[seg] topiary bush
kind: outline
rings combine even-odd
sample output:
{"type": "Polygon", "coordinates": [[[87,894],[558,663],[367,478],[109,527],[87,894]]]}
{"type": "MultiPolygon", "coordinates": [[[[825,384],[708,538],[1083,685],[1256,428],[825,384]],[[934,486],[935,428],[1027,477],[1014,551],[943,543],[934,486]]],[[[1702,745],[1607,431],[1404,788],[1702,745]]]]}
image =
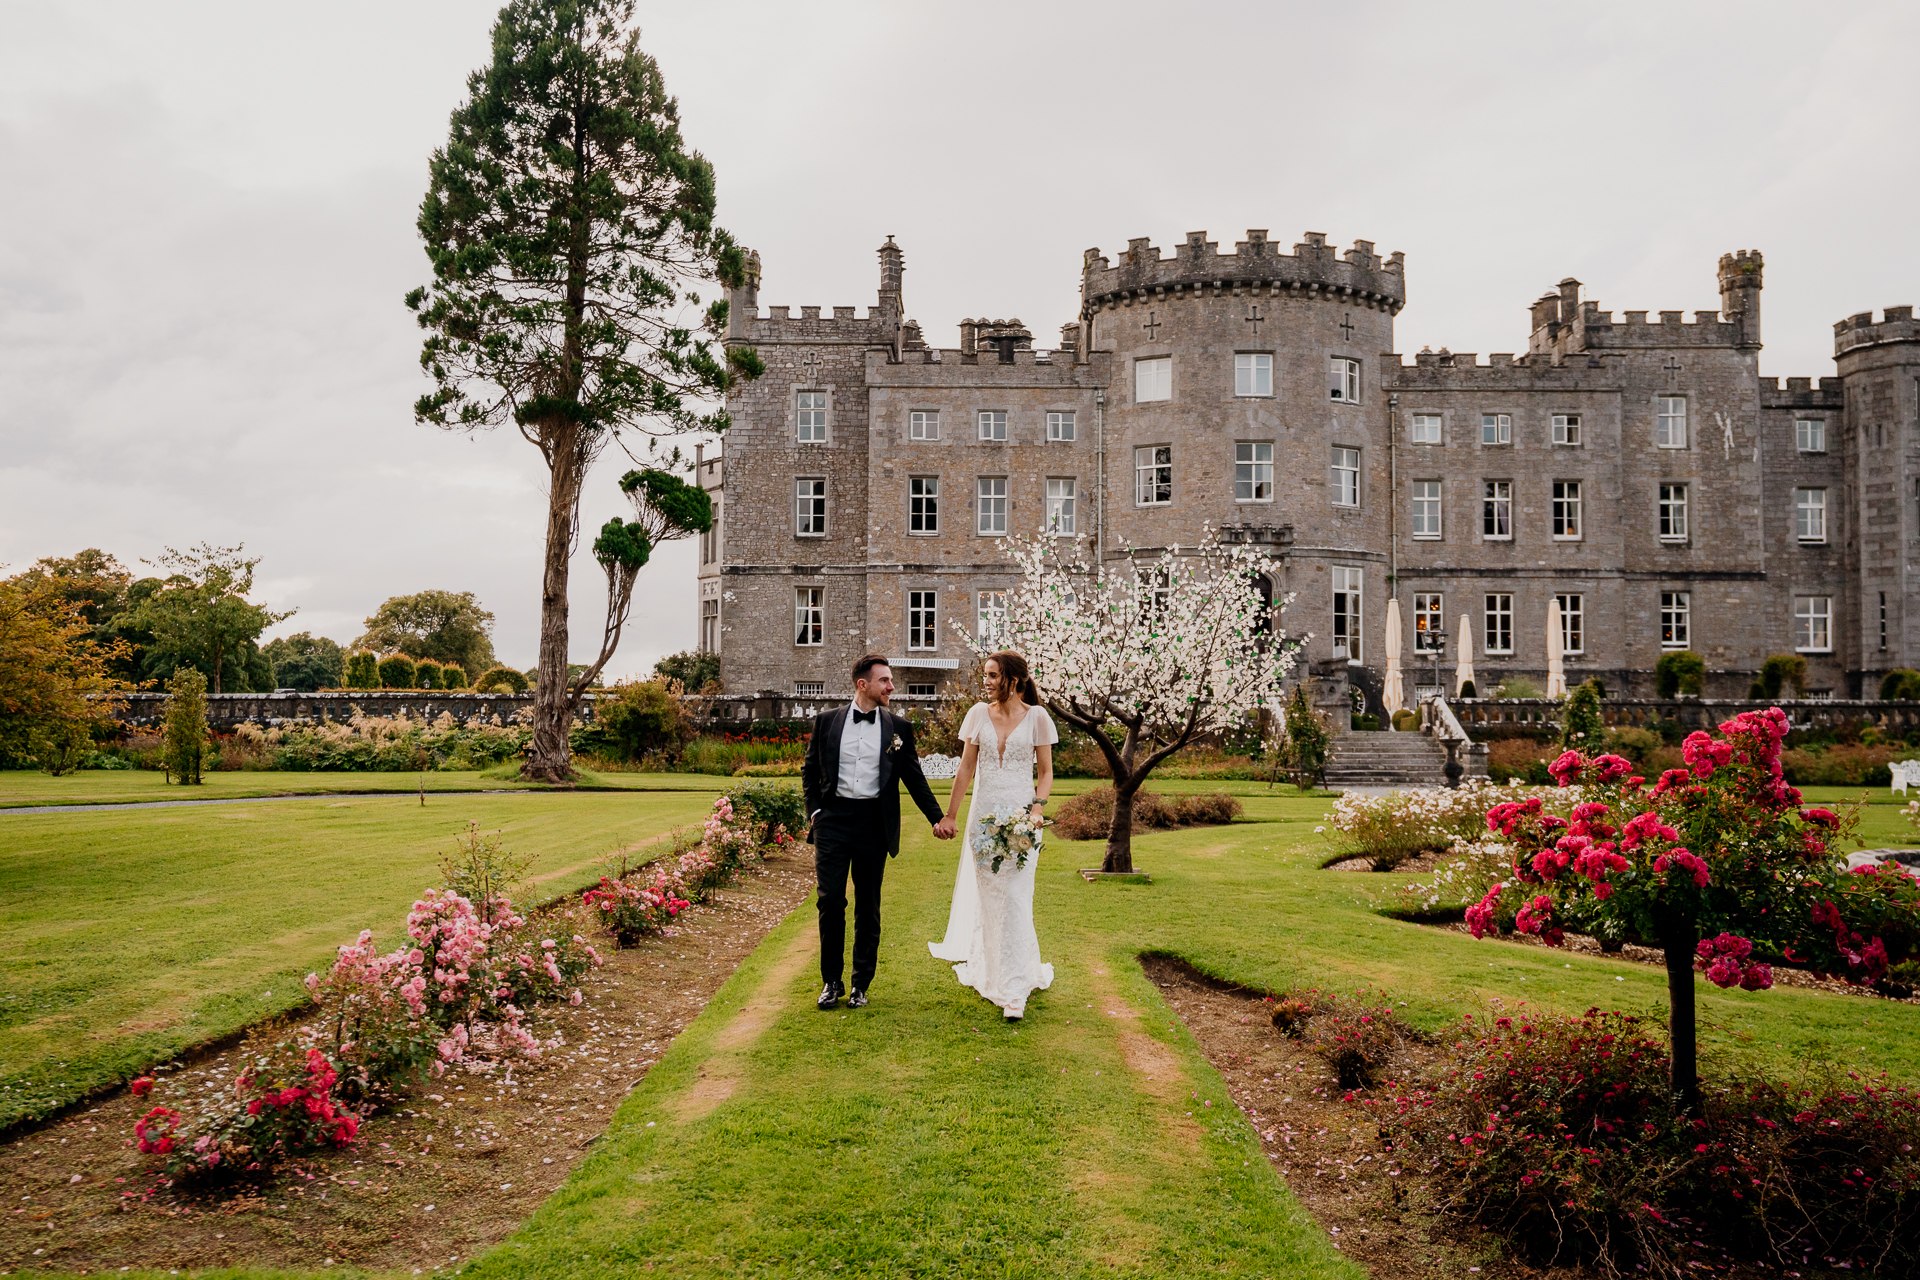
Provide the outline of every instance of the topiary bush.
{"type": "Polygon", "coordinates": [[[1775,654],[1764,660],[1758,682],[1763,690],[1762,697],[1769,700],[1779,698],[1784,688],[1791,687],[1794,698],[1804,697],[1808,665],[1805,657],[1798,654],[1775,654]]]}
{"type": "Polygon", "coordinates": [[[1668,699],[1681,695],[1700,696],[1704,686],[1705,662],[1700,656],[1688,650],[1672,650],[1665,653],[1657,660],[1655,670],[1657,695],[1661,698],[1668,699]]]}
{"type": "Polygon", "coordinates": [[[507,692],[518,695],[526,693],[529,686],[526,677],[517,670],[501,666],[486,670],[474,683],[474,688],[481,692],[507,692]]]}
{"type": "Polygon", "coordinates": [[[1886,701],[1920,701],[1920,671],[1909,669],[1897,669],[1887,673],[1880,684],[1879,698],[1886,701]]]}
{"type": "Polygon", "coordinates": [[[378,666],[380,685],[385,688],[406,689],[417,687],[418,676],[416,663],[406,655],[396,654],[380,660],[378,666]]]}
{"type": "Polygon", "coordinates": [[[442,668],[441,676],[444,688],[451,690],[464,689],[468,686],[467,674],[463,668],[456,664],[448,664],[442,668]]]}
{"type": "Polygon", "coordinates": [[[429,690],[444,689],[443,673],[444,669],[441,664],[430,659],[421,659],[416,665],[416,687],[429,690]]]}
{"type": "Polygon", "coordinates": [[[1407,708],[1394,713],[1392,720],[1392,727],[1395,731],[1408,732],[1417,730],[1419,726],[1419,714],[1407,708]]]}
{"type": "Polygon", "coordinates": [[[367,651],[356,651],[348,658],[344,678],[346,687],[356,689],[375,689],[381,686],[377,655],[367,651]]]}
{"type": "Polygon", "coordinates": [[[1460,690],[1457,696],[1462,699],[1476,699],[1478,695],[1475,681],[1470,679],[1461,683],[1460,690]]]}
{"type": "Polygon", "coordinates": [[[1576,687],[1569,696],[1562,713],[1563,727],[1561,742],[1564,748],[1582,748],[1597,743],[1605,732],[1600,695],[1595,685],[1589,682],[1576,687]]]}

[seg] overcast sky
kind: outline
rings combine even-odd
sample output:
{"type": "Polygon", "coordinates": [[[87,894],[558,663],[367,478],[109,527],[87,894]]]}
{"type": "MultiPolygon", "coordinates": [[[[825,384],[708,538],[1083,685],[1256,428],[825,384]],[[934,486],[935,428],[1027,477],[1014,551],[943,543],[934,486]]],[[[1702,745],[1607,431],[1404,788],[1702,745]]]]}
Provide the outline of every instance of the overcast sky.
{"type": "MultiPolygon", "coordinates": [[[[1256,226],[1287,247],[1308,229],[1407,253],[1408,304],[1396,328],[1398,350],[1524,351],[1529,302],[1568,274],[1612,310],[1714,309],[1717,256],[1750,247],[1766,253],[1763,373],[1831,376],[1831,323],[1853,312],[1920,301],[1918,7],[1910,3],[1509,5],[1279,4],[758,4],[640,4],[637,20],[680,104],[685,136],[717,165],[723,224],[764,257],[763,304],[871,305],[877,284],[875,249],[889,233],[905,248],[907,308],[937,345],[954,345],[962,316],[1021,317],[1045,346],[1074,314],[1082,250],[1206,229],[1226,248],[1256,226]]],[[[412,423],[419,335],[400,298],[429,274],[412,225],[429,155],[488,47],[488,0],[334,0],[324,5],[0,1],[0,565],[101,546],[131,565],[169,545],[242,543],[261,557],[262,598],[299,613],[277,631],[313,630],[347,643],[384,597],[431,588],[474,591],[498,616],[498,651],[522,668],[535,660],[544,492],[537,453],[515,434],[457,437],[412,423]]],[[[641,609],[610,671],[633,674],[694,641],[691,546],[666,548],[645,572],[641,609]]],[[[573,565],[575,658],[598,637],[605,582],[584,550],[573,565]]],[[[590,479],[585,528],[619,512],[617,453],[590,479]]]]}

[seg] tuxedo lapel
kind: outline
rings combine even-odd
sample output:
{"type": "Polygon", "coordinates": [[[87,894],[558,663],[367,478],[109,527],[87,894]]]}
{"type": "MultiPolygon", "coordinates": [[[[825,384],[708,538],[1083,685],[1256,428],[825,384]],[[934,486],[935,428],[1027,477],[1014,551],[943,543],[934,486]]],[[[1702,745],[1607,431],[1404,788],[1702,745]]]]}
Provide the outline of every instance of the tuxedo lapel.
{"type": "Polygon", "coordinates": [[[822,758],[822,769],[825,781],[824,793],[829,796],[838,794],[841,741],[848,713],[843,709],[831,714],[823,727],[822,758]]]}
{"type": "Polygon", "coordinates": [[[881,707],[877,727],[879,731],[879,774],[880,794],[887,794],[892,789],[896,774],[891,747],[891,743],[897,731],[894,726],[892,712],[881,707]]]}

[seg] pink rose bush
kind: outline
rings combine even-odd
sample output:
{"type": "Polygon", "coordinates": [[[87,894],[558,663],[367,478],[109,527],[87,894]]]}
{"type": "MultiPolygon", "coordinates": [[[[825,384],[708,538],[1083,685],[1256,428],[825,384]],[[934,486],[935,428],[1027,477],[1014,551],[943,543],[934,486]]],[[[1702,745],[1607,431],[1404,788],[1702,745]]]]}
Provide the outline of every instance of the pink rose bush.
{"type": "Polygon", "coordinates": [[[1562,819],[1537,797],[1494,805],[1485,814],[1486,827],[1510,855],[1503,870],[1465,914],[1476,938],[1511,920],[1512,928],[1558,946],[1568,929],[1648,942],[1667,953],[1673,1008],[1675,1089],[1695,1097],[1691,970],[1724,988],[1763,990],[1772,985],[1772,969],[1756,952],[1860,984],[1883,978],[1889,965],[1920,950],[1920,880],[1888,863],[1849,874],[1834,847],[1858,819],[1823,808],[1801,809],[1800,793],[1784,780],[1779,756],[1790,724],[1780,709],[1742,713],[1709,732],[1693,732],[1682,745],[1686,768],[1669,770],[1649,787],[1621,757],[1567,751],[1548,768],[1562,787],[1579,786],[1578,799],[1562,819]]]}
{"type": "Polygon", "coordinates": [[[620,947],[635,947],[644,937],[669,934],[678,915],[694,903],[705,902],[713,891],[732,881],[746,865],[762,857],[768,848],[783,850],[794,842],[781,823],[765,824],[750,806],[736,806],[731,795],[718,796],[704,822],[701,841],[629,873],[603,876],[597,886],[583,894],[583,904],[596,910],[620,947]]]}

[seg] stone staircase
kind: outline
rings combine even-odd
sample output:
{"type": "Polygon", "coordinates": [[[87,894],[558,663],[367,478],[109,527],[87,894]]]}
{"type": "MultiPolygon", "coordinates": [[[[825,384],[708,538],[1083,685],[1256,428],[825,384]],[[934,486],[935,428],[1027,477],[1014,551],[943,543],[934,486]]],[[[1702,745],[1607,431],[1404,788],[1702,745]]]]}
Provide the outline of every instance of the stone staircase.
{"type": "Polygon", "coordinates": [[[1356,787],[1445,786],[1446,751],[1441,742],[1423,732],[1355,731],[1336,735],[1331,744],[1325,772],[1326,786],[1336,790],[1356,787]]]}

